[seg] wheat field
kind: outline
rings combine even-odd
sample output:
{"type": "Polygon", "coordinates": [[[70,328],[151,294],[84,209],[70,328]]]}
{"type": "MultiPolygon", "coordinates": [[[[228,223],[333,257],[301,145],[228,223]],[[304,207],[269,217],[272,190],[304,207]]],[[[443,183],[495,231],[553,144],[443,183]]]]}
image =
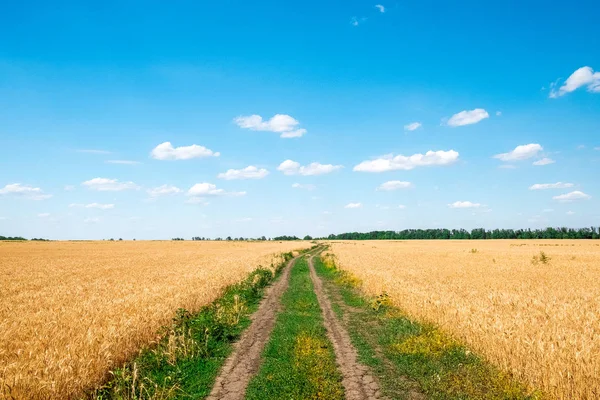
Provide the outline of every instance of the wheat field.
{"type": "Polygon", "coordinates": [[[386,291],[396,304],[416,319],[437,324],[484,356],[495,365],[553,399],[600,399],[600,243],[596,241],[541,240],[521,241],[383,241],[333,242],[331,248],[340,267],[361,279],[363,289],[374,296],[386,291]],[[541,251],[550,259],[542,260],[541,251]]]}
{"type": "Polygon", "coordinates": [[[119,365],[155,339],[158,329],[169,322],[178,308],[196,310],[218,297],[224,287],[240,280],[259,265],[268,267],[281,261],[280,253],[311,246],[305,242],[139,242],[0,242],[0,398],[57,399],[72,398],[105,379],[109,370],[119,365]]]}

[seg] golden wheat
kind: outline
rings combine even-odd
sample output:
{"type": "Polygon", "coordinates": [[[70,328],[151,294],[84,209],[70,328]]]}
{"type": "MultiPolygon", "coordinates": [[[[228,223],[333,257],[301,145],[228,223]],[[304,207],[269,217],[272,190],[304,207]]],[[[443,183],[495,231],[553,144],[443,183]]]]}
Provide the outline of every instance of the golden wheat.
{"type": "Polygon", "coordinates": [[[55,399],[72,398],[105,379],[109,370],[119,365],[155,339],[158,329],[170,321],[178,307],[194,311],[218,297],[224,287],[240,280],[259,265],[267,267],[280,262],[279,254],[298,248],[308,247],[309,243],[275,242],[82,242],[18,243],[0,242],[0,398],[55,399]]]}
{"type": "Polygon", "coordinates": [[[456,337],[465,342],[500,368],[556,399],[600,399],[600,265],[600,243],[596,241],[549,241],[395,241],[334,242],[331,247],[340,267],[360,278],[365,291],[374,296],[387,291],[394,303],[416,318],[440,325],[456,337]],[[542,250],[547,257],[539,255],[542,250]]]}

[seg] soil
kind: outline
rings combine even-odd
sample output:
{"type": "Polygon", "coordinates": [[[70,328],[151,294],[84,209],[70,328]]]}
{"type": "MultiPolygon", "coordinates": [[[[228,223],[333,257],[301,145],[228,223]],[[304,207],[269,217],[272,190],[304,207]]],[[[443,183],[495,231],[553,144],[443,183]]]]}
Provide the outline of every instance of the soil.
{"type": "Polygon", "coordinates": [[[345,389],[346,399],[351,400],[362,400],[381,399],[382,397],[379,385],[375,377],[370,373],[369,368],[363,365],[358,362],[358,354],[352,343],[348,333],[336,316],[331,303],[323,288],[323,283],[316,273],[313,264],[313,256],[309,260],[310,274],[324,319],[324,324],[327,330],[328,337],[333,345],[338,365],[343,377],[342,383],[345,389]]]}
{"type": "Polygon", "coordinates": [[[282,276],[271,286],[266,290],[266,294],[259,307],[252,317],[251,325],[242,335],[239,341],[234,344],[234,349],[223,366],[216,380],[208,400],[240,400],[244,398],[246,389],[251,379],[258,371],[262,361],[261,355],[274,327],[276,320],[276,316],[281,306],[280,298],[288,288],[291,269],[297,258],[289,262],[282,272],[282,276]]]}

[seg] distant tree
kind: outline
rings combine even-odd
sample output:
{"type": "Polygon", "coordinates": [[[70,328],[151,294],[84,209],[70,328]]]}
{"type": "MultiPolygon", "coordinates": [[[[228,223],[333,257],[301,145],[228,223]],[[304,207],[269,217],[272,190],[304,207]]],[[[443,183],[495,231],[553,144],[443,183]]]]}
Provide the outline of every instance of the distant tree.
{"type": "Polygon", "coordinates": [[[306,235],[303,239],[304,240],[310,240],[314,239],[309,235],[306,235]]]}

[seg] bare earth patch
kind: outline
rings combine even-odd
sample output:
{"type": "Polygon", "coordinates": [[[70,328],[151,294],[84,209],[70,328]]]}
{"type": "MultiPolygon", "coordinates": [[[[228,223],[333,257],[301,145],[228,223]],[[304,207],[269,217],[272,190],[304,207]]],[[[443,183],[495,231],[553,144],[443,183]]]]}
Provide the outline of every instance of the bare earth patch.
{"type": "Polygon", "coordinates": [[[378,399],[382,398],[378,382],[370,372],[368,368],[358,362],[358,354],[352,343],[348,333],[337,319],[329,299],[325,293],[321,279],[316,273],[313,264],[313,257],[310,257],[309,262],[310,273],[313,283],[319,304],[323,314],[324,324],[327,330],[329,339],[333,345],[336,359],[343,377],[342,383],[345,389],[347,400],[363,400],[378,399]]]}
{"type": "Polygon", "coordinates": [[[240,400],[244,398],[246,389],[250,380],[258,371],[262,360],[261,355],[274,327],[277,313],[281,307],[280,298],[288,288],[291,269],[297,258],[289,262],[282,272],[282,276],[271,287],[267,289],[266,294],[257,311],[253,316],[251,325],[242,335],[240,339],[234,346],[234,350],[225,363],[215,382],[213,389],[207,400],[240,400]]]}

